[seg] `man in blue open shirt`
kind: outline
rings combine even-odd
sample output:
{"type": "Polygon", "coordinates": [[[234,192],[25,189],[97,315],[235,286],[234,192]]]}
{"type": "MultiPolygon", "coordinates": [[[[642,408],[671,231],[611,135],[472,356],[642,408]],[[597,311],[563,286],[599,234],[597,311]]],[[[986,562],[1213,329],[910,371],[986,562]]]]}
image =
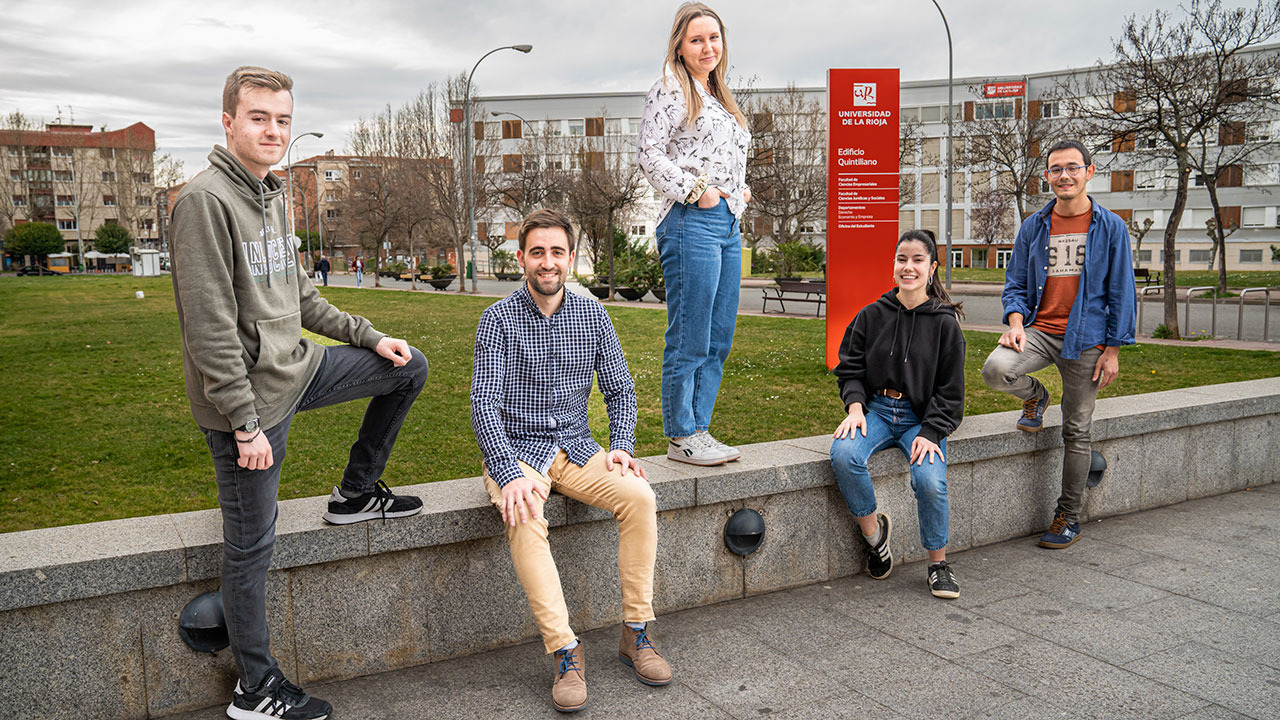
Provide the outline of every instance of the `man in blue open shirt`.
{"type": "Polygon", "coordinates": [[[1024,221],[1017,234],[1002,296],[1004,318],[1010,329],[1004,333],[982,369],[986,385],[1022,399],[1025,409],[1016,426],[1026,432],[1038,432],[1051,399],[1048,390],[1030,374],[1054,363],[1061,374],[1064,453],[1062,489],[1051,525],[1038,544],[1054,550],[1072,545],[1080,536],[1079,518],[1091,460],[1091,424],[1097,393],[1118,375],[1118,347],[1134,343],[1136,291],[1128,231],[1123,220],[1088,197],[1085,187],[1095,172],[1088,149],[1076,141],[1060,141],[1048,150],[1046,176],[1056,198],[1024,221]]]}
{"type": "Polygon", "coordinates": [[[672,680],[669,666],[654,648],[645,624],[654,618],[652,600],[657,541],[656,504],[646,475],[633,456],[637,410],[634,384],[609,316],[596,300],[563,290],[574,257],[571,222],[561,213],[544,208],[529,215],[521,224],[517,257],[527,281],[519,289],[484,311],[477,330],[471,403],[473,428],[485,462],[484,484],[503,519],[516,573],[525,591],[548,652],[557,654],[552,704],[563,713],[587,707],[583,649],[569,625],[568,614],[550,544],[542,505],[552,489],[582,502],[608,510],[619,519],[619,562],[624,620],[619,655],[643,684],[664,686],[672,680]],[[594,373],[609,414],[610,450],[606,453],[590,435],[586,411],[594,373]]]}

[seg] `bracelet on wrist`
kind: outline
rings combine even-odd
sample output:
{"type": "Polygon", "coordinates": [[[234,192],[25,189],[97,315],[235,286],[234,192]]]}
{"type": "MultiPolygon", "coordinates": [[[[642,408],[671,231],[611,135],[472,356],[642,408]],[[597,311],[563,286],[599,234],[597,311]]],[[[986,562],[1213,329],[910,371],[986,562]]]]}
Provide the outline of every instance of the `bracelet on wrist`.
{"type": "Polygon", "coordinates": [[[693,204],[697,203],[701,196],[705,193],[709,186],[709,178],[706,174],[698,176],[696,180],[693,188],[685,200],[685,204],[693,204]]]}
{"type": "Polygon", "coordinates": [[[258,429],[253,436],[247,439],[236,438],[236,443],[246,444],[250,443],[256,440],[263,430],[258,429]]]}

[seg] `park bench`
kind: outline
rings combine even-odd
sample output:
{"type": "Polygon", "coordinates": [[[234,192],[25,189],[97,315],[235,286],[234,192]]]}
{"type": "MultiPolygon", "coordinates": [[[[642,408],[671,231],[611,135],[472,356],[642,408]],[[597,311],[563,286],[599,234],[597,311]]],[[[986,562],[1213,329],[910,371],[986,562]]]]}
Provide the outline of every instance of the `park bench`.
{"type": "Polygon", "coordinates": [[[1134,268],[1135,283],[1140,283],[1145,286],[1158,285],[1162,284],[1162,273],[1159,271],[1152,273],[1148,268],[1134,268]]]}
{"type": "Polygon", "coordinates": [[[766,313],[770,302],[777,302],[781,308],[780,312],[786,313],[785,302],[811,303],[816,305],[815,317],[821,316],[822,310],[826,302],[826,281],[777,280],[774,285],[762,289],[763,300],[762,313],[766,313]]]}

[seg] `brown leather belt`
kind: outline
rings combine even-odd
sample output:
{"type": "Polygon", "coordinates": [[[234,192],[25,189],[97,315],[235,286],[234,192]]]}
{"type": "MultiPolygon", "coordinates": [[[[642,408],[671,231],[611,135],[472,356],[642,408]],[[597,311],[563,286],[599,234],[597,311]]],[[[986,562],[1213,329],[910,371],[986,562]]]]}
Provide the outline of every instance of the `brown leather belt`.
{"type": "Polygon", "coordinates": [[[883,395],[895,399],[900,399],[904,398],[904,394],[899,391],[891,389],[882,389],[878,390],[876,394],[883,395]]]}

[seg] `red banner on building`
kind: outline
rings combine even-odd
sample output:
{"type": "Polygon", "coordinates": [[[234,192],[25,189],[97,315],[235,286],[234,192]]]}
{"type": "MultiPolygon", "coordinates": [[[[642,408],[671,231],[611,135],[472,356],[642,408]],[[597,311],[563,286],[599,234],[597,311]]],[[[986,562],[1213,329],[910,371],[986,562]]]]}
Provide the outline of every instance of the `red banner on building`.
{"type": "Polygon", "coordinates": [[[828,139],[827,286],[826,362],[829,369],[838,364],[838,349],[845,330],[858,311],[892,287],[893,254],[898,233],[899,188],[899,69],[831,69],[828,73],[829,134],[828,139]]]}
{"type": "Polygon", "coordinates": [[[1025,83],[1021,81],[1009,82],[990,83],[984,84],[984,97],[989,98],[999,98],[1006,97],[1021,96],[1025,94],[1025,83]]]}

